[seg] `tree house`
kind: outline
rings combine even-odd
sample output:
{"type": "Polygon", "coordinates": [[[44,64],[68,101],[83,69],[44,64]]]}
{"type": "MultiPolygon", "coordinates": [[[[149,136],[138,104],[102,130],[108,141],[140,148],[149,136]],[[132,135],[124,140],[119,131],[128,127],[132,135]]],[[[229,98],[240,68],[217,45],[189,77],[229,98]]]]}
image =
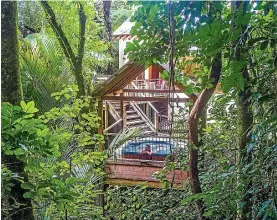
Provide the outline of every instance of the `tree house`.
{"type": "MultiPolygon", "coordinates": [[[[187,147],[187,135],[188,133],[185,122],[179,126],[175,125],[172,116],[179,114],[178,110],[187,108],[184,103],[195,100],[193,96],[188,96],[184,94],[184,86],[175,83],[174,92],[169,94],[169,88],[167,80],[162,79],[161,74],[164,70],[168,70],[168,65],[160,64],[154,64],[148,67],[128,61],[128,56],[123,52],[127,41],[131,41],[133,37],[129,33],[132,23],[127,21],[114,33],[114,37],[119,40],[119,70],[107,79],[97,88],[96,93],[100,98],[99,103],[99,116],[101,119],[98,133],[106,136],[107,139],[112,139],[120,132],[125,129],[133,130],[137,130],[136,135],[116,150],[116,159],[110,158],[105,166],[105,170],[108,175],[106,179],[106,184],[117,185],[136,185],[147,182],[148,186],[156,188],[162,187],[162,183],[157,178],[153,177],[153,173],[159,171],[164,167],[165,159],[175,154],[177,148],[184,151],[187,147]],[[147,148],[149,148],[149,157],[142,156],[147,152],[147,148]],[[171,106],[168,105],[170,100],[171,106]]],[[[167,174],[168,181],[172,181],[173,186],[181,189],[188,175],[186,171],[177,168],[167,174]]],[[[100,146],[100,150],[104,150],[105,146],[100,146]]],[[[189,115],[184,115],[183,119],[189,115]]]]}

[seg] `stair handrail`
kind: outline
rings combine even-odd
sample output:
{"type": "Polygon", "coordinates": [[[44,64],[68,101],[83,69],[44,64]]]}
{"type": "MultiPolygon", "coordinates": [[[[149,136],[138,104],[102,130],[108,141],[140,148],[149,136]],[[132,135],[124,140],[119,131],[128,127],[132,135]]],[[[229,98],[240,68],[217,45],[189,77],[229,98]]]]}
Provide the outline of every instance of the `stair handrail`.
{"type": "Polygon", "coordinates": [[[149,126],[152,131],[156,132],[155,126],[153,124],[141,109],[137,104],[132,101],[130,101],[130,103],[132,106],[139,114],[149,126]]]}
{"type": "MultiPolygon", "coordinates": [[[[158,125],[159,121],[158,120],[159,112],[154,106],[151,102],[147,101],[147,103],[154,111],[154,116],[155,114],[154,121],[154,125],[155,123],[154,128],[156,132],[158,129],[158,125]]],[[[132,82],[131,81],[132,86],[136,89],[138,89],[138,87],[132,82]]],[[[145,97],[146,97],[143,93],[142,91],[141,95],[145,97]]]]}
{"type": "MultiPolygon", "coordinates": [[[[156,114],[160,113],[159,112],[153,105],[151,102],[147,101],[147,104],[153,109],[156,114]]],[[[132,86],[136,89],[138,89],[138,87],[132,82],[131,81],[132,86]]],[[[143,97],[147,97],[142,93],[144,92],[141,93],[143,97]]]]}
{"type": "Polygon", "coordinates": [[[117,120],[122,119],[118,113],[114,108],[112,104],[111,102],[110,104],[110,102],[106,100],[106,102],[109,106],[109,109],[111,114],[114,118],[115,119],[117,120]]]}

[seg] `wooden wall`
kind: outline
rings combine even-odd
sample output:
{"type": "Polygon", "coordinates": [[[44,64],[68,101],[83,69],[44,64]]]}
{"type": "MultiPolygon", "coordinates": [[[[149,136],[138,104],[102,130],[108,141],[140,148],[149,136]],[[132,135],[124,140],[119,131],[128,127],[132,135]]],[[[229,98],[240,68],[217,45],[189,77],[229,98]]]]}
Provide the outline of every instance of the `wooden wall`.
{"type": "MultiPolygon", "coordinates": [[[[152,174],[163,169],[164,163],[163,161],[158,161],[126,160],[119,159],[116,161],[109,160],[105,166],[105,173],[109,174],[107,179],[107,183],[113,185],[138,185],[147,182],[149,185],[149,187],[158,188],[162,188],[162,183],[158,180],[153,177],[152,174]]],[[[188,172],[177,169],[176,168],[175,172],[170,172],[167,176],[167,180],[172,181],[174,175],[174,188],[182,188],[184,183],[188,176],[188,172]]]]}

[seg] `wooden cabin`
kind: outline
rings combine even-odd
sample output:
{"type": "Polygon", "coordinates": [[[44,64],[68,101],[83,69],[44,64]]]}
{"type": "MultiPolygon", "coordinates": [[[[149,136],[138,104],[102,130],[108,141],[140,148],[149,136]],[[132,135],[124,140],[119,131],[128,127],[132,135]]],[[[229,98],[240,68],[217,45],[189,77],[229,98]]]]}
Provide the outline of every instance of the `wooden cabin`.
{"type": "MultiPolygon", "coordinates": [[[[184,94],[184,88],[180,85],[175,85],[174,90],[168,86],[168,81],[162,79],[161,75],[164,70],[168,70],[168,65],[164,64],[155,64],[148,67],[147,68],[143,65],[130,62],[124,51],[127,42],[134,38],[130,35],[130,30],[133,24],[129,21],[125,21],[114,33],[114,38],[119,39],[119,70],[103,82],[97,91],[97,95],[100,97],[99,106],[99,115],[102,120],[99,127],[99,134],[105,135],[106,139],[112,140],[117,134],[126,129],[132,130],[136,129],[136,135],[116,150],[114,157],[110,158],[105,166],[105,170],[108,175],[106,180],[107,184],[122,185],[137,185],[146,182],[149,187],[158,188],[163,184],[152,175],[162,169],[168,156],[175,153],[176,149],[187,151],[187,128],[185,122],[178,126],[174,115],[178,115],[180,111],[189,108],[184,104],[193,98],[184,94]],[[143,153],[147,153],[146,148],[150,148],[151,155],[146,157],[143,153]]],[[[173,171],[168,173],[167,179],[173,182],[174,187],[181,188],[189,173],[178,168],[173,171]]],[[[101,146],[99,150],[103,150],[106,146],[101,146]]]]}

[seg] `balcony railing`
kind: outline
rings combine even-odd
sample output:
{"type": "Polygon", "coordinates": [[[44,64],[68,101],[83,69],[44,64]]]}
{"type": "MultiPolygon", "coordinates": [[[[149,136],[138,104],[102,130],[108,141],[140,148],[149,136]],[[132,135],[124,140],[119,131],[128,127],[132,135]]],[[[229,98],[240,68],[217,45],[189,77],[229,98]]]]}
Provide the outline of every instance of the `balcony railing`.
{"type": "Polygon", "coordinates": [[[176,158],[181,151],[183,154],[187,152],[187,144],[186,139],[178,138],[174,138],[167,136],[161,137],[163,136],[148,136],[150,137],[142,136],[137,136],[128,141],[117,148],[112,156],[113,159],[141,160],[164,161],[167,157],[172,158],[176,158]]]}
{"type": "Polygon", "coordinates": [[[137,87],[139,89],[168,89],[168,82],[166,80],[156,79],[144,79],[142,80],[134,80],[133,82],[137,87]]]}

